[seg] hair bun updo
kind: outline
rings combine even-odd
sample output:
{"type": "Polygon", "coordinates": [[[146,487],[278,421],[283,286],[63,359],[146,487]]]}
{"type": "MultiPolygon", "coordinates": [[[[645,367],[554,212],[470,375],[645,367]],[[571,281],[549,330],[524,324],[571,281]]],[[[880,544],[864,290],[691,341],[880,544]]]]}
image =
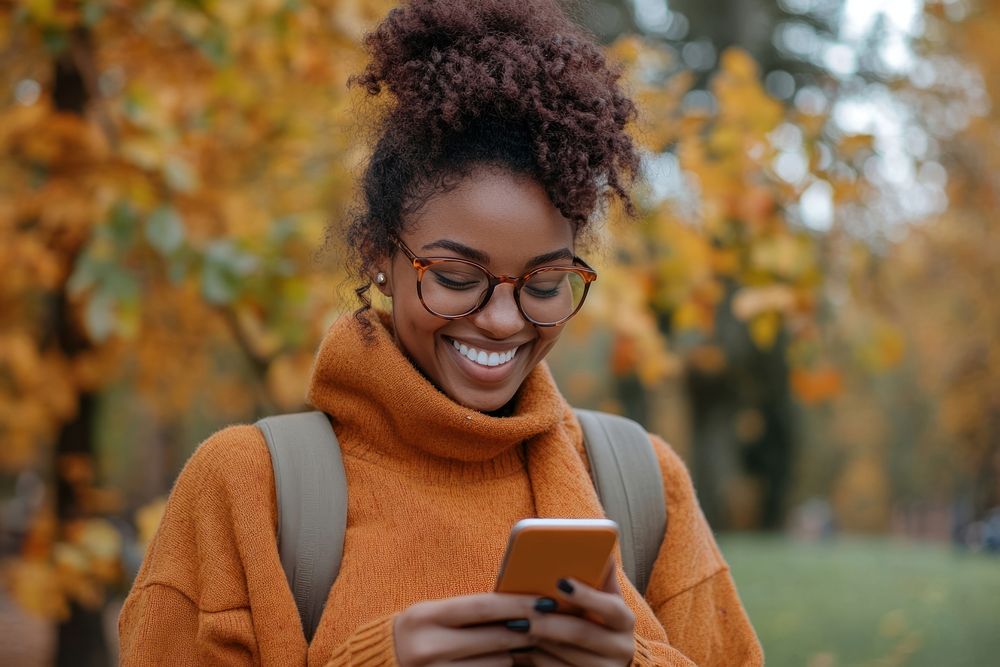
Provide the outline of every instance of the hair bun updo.
{"type": "Polygon", "coordinates": [[[586,225],[604,197],[618,197],[630,213],[633,209],[627,189],[640,164],[633,142],[623,128],[635,116],[635,106],[618,86],[619,72],[609,67],[599,46],[566,16],[555,0],[410,0],[392,11],[364,40],[371,59],[364,71],[350,80],[372,96],[391,93],[389,110],[378,120],[377,140],[362,181],[363,202],[347,231],[348,245],[360,256],[357,268],[365,276],[376,258],[392,254],[392,235],[398,233],[406,213],[416,210],[425,199],[477,164],[501,166],[537,179],[561,213],[579,229],[586,225]]]}

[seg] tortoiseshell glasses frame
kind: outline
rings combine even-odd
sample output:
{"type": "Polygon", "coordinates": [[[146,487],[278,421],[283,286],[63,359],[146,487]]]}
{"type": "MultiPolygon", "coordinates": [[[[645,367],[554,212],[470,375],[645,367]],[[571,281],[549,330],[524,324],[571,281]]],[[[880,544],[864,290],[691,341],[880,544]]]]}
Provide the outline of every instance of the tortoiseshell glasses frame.
{"type": "MultiPolygon", "coordinates": [[[[597,279],[597,272],[578,256],[573,257],[574,266],[541,266],[533,269],[520,276],[495,275],[485,267],[478,263],[467,259],[451,257],[419,257],[397,237],[395,243],[408,259],[417,273],[417,294],[424,308],[430,313],[443,319],[452,320],[464,318],[482,310],[489,303],[496,287],[502,284],[510,284],[514,286],[513,295],[518,309],[523,318],[536,326],[549,327],[561,325],[574,316],[581,308],[592,283],[597,279]],[[476,269],[481,272],[486,279],[486,284],[481,293],[469,306],[455,313],[442,312],[428,304],[424,294],[423,281],[426,273],[445,264],[459,264],[476,269]],[[577,301],[577,294],[571,294],[571,312],[552,321],[548,321],[533,317],[526,311],[521,299],[521,290],[533,280],[556,274],[577,281],[579,292],[577,301]]],[[[538,298],[552,298],[547,296],[538,298]]]]}

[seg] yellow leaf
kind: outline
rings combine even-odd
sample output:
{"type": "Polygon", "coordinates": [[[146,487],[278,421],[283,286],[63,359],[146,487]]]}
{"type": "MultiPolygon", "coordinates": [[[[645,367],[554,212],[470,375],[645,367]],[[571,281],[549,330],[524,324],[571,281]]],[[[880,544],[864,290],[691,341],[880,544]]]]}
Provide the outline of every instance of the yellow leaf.
{"type": "Polygon", "coordinates": [[[739,48],[729,48],[725,50],[720,59],[721,69],[730,74],[741,79],[754,80],[758,77],[758,67],[756,62],[748,52],[739,48]]]}
{"type": "Polygon", "coordinates": [[[21,0],[20,4],[28,14],[38,23],[44,25],[48,24],[53,18],[55,14],[55,0],[21,0]]]}
{"type": "Polygon", "coordinates": [[[158,528],[166,507],[166,498],[160,498],[138,509],[135,516],[135,520],[138,533],[139,542],[143,545],[147,545],[152,539],[158,528]]]}
{"type": "Polygon", "coordinates": [[[750,335],[755,344],[761,349],[767,350],[773,346],[781,326],[781,316],[771,310],[756,316],[751,320],[750,327],[750,335]]]}
{"type": "Polygon", "coordinates": [[[119,532],[110,522],[104,519],[90,519],[80,523],[73,541],[82,548],[90,557],[99,559],[110,560],[116,559],[120,556],[122,548],[122,540],[119,532]]]}
{"type": "Polygon", "coordinates": [[[734,316],[741,320],[746,321],[762,313],[770,311],[783,313],[792,309],[796,302],[796,296],[794,291],[791,287],[781,284],[774,284],[758,287],[745,287],[738,290],[734,295],[731,306],[734,316]]]}
{"type": "Polygon", "coordinates": [[[47,562],[33,559],[29,560],[18,559],[12,563],[7,573],[12,596],[22,608],[41,617],[62,620],[69,618],[69,606],[54,567],[47,562]]]}
{"type": "Polygon", "coordinates": [[[702,308],[697,304],[691,301],[687,301],[675,310],[673,316],[673,326],[678,330],[706,330],[702,308]]]}

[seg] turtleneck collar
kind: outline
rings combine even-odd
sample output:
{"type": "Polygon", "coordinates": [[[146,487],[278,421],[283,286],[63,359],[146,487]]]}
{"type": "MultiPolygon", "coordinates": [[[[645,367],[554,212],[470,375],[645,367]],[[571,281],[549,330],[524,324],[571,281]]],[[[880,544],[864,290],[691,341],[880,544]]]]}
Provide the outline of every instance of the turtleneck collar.
{"type": "Polygon", "coordinates": [[[510,416],[496,417],[460,405],[430,383],[394,343],[389,317],[368,313],[363,316],[371,328],[368,332],[354,315],[344,315],[334,323],[322,342],[314,363],[307,398],[310,404],[332,416],[338,433],[356,433],[383,455],[410,460],[421,455],[461,462],[485,462],[511,455],[515,446],[550,429],[566,417],[567,406],[545,365],[540,363],[527,377],[515,397],[515,406],[510,416]]]}
{"type": "MultiPolygon", "coordinates": [[[[350,442],[363,449],[355,455],[377,457],[383,462],[404,461],[406,469],[444,471],[446,479],[460,475],[510,472],[516,467],[528,472],[537,517],[598,518],[605,516],[586,468],[579,423],[559,392],[545,364],[540,364],[530,373],[516,395],[514,411],[510,417],[493,417],[457,404],[433,386],[398,349],[388,328],[388,318],[366,314],[372,333],[366,338],[362,325],[351,315],[344,316],[333,325],[322,343],[314,365],[308,396],[311,405],[331,415],[346,452],[350,442]]],[[[648,605],[628,581],[617,558],[616,577],[625,599],[636,615],[636,632],[644,637],[665,643],[666,634],[648,605]]]]}

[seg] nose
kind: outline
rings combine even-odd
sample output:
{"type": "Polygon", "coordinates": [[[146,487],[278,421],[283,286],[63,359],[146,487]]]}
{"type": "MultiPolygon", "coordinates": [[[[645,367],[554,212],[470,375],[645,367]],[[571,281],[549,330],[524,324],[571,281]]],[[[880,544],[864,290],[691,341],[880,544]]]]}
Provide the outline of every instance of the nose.
{"type": "Polygon", "coordinates": [[[500,340],[510,337],[522,330],[531,324],[521,315],[514,298],[514,286],[509,284],[501,284],[496,287],[490,299],[482,309],[469,318],[475,326],[483,331],[492,338],[500,340]]]}

